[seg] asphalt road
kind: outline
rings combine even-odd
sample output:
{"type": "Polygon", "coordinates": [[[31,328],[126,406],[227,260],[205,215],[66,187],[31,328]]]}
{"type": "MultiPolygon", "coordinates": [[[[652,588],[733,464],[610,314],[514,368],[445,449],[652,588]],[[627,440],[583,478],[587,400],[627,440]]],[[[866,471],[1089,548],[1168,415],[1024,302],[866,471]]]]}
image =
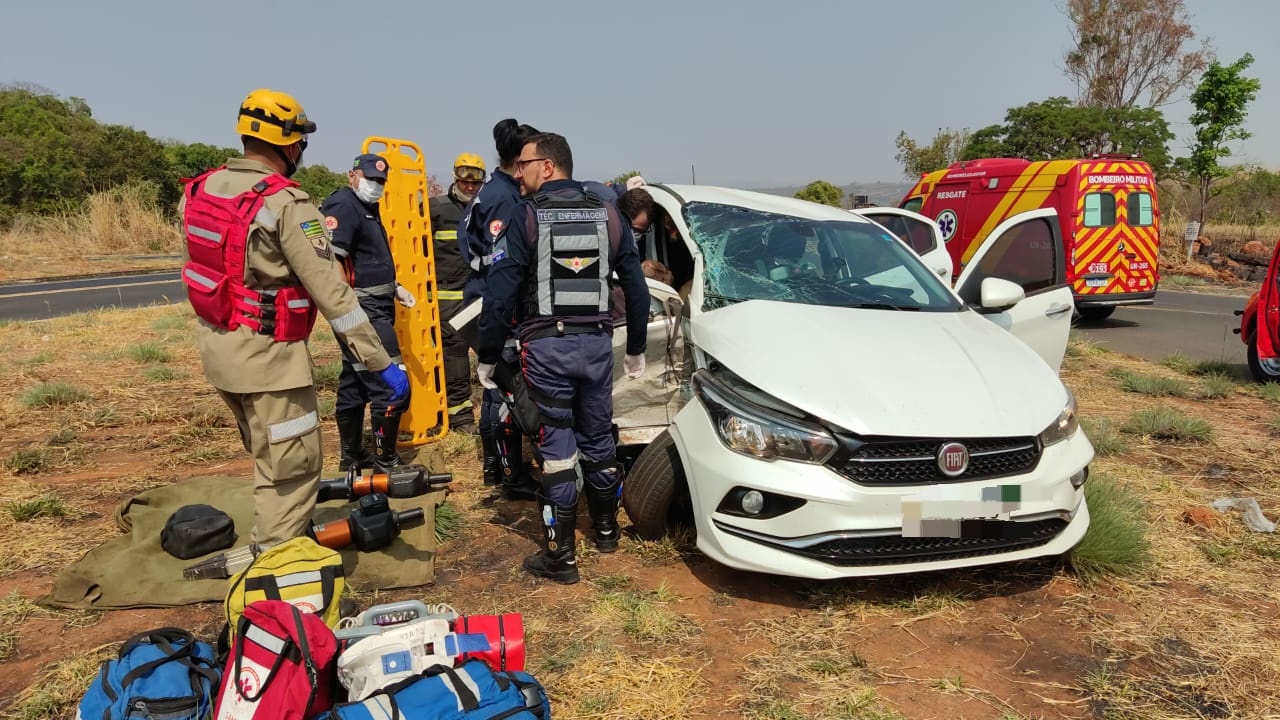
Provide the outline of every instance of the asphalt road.
{"type": "Polygon", "coordinates": [[[28,282],[0,285],[0,319],[17,320],[44,319],[104,307],[137,307],[155,304],[167,304],[185,300],[185,293],[178,271],[156,273],[100,276],[39,282],[28,282]]]}
{"type": "Polygon", "coordinates": [[[1239,319],[1233,313],[1243,308],[1248,297],[1159,290],[1153,305],[1118,308],[1108,320],[1090,323],[1081,321],[1075,328],[1078,334],[1101,346],[1113,351],[1155,361],[1179,352],[1193,361],[1220,360],[1232,364],[1240,377],[1249,378],[1245,345],[1231,329],[1239,327],[1239,319]]]}

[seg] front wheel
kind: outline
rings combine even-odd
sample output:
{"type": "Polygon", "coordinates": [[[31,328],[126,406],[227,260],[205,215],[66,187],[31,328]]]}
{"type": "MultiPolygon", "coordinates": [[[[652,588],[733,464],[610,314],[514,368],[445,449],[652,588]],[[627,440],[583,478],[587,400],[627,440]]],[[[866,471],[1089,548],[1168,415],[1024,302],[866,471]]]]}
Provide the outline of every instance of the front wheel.
{"type": "Polygon", "coordinates": [[[1280,382],[1280,359],[1275,358],[1263,360],[1259,356],[1257,344],[1257,335],[1255,331],[1247,339],[1248,355],[1248,363],[1253,376],[1258,382],[1265,383],[1280,382]]]}
{"type": "Polygon", "coordinates": [[[622,494],[623,505],[639,536],[647,540],[657,540],[667,535],[670,531],[682,526],[693,527],[692,507],[686,479],[675,443],[669,432],[664,431],[640,453],[625,479],[622,494]]]}

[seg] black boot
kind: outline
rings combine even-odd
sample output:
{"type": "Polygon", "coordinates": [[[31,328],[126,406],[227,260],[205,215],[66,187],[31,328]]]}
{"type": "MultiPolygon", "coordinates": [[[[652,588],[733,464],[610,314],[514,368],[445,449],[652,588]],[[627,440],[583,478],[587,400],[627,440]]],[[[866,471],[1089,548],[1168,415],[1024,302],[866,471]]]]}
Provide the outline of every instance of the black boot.
{"type": "Polygon", "coordinates": [[[494,428],[498,454],[501,460],[501,480],[503,497],[507,500],[538,500],[539,483],[535,481],[523,456],[523,437],[512,422],[507,419],[494,428]]]}
{"type": "Polygon", "coordinates": [[[526,557],[523,562],[523,566],[527,571],[536,576],[546,578],[561,584],[575,584],[580,579],[575,556],[575,545],[576,507],[561,507],[545,503],[542,507],[545,535],[544,550],[526,557]]]}
{"type": "Polygon", "coordinates": [[[375,471],[385,473],[404,464],[402,460],[396,451],[401,416],[397,414],[390,416],[375,414],[371,419],[376,455],[374,462],[375,471]]]}
{"type": "Polygon", "coordinates": [[[501,483],[502,469],[502,463],[498,451],[497,442],[492,434],[481,434],[481,443],[483,452],[482,477],[484,486],[496,486],[501,483]]]}
{"type": "Polygon", "coordinates": [[[336,411],[335,417],[340,439],[341,452],[340,471],[346,472],[354,467],[357,471],[374,466],[374,458],[363,445],[364,417],[364,407],[336,411]]]}
{"type": "Polygon", "coordinates": [[[619,493],[621,486],[621,468],[616,469],[617,481],[607,487],[597,487],[588,480],[583,486],[587,498],[589,513],[593,524],[595,544],[600,553],[611,553],[617,550],[619,538],[619,529],[616,516],[619,505],[619,493]]]}

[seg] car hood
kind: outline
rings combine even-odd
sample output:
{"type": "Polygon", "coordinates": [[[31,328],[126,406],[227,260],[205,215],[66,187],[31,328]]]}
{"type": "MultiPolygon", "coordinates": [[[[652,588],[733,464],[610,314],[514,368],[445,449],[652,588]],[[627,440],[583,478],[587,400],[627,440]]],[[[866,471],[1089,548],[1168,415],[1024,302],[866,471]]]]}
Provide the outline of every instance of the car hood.
{"type": "Polygon", "coordinates": [[[829,423],[860,434],[941,437],[969,437],[1035,435],[1049,425],[1064,408],[1068,396],[1058,377],[1031,348],[975,312],[921,312],[856,309],[753,300],[698,314],[692,321],[691,335],[696,345],[746,381],[773,396],[829,423]]]}

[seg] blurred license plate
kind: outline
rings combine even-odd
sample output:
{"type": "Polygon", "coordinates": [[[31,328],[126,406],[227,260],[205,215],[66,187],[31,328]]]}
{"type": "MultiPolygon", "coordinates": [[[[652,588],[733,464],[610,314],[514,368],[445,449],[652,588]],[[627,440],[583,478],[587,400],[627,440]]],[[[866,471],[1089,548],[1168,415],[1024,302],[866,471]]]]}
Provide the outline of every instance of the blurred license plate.
{"type": "Polygon", "coordinates": [[[1101,279],[1086,279],[1085,283],[1087,287],[1105,287],[1109,283],[1108,279],[1103,278],[1101,279]]]}
{"type": "Polygon", "coordinates": [[[1022,488],[1018,485],[999,485],[981,488],[975,499],[972,489],[966,493],[958,492],[959,488],[940,488],[903,498],[902,503],[903,520],[902,537],[940,537],[955,538],[968,537],[976,529],[981,527],[981,520],[1009,519],[1011,513],[1021,508],[1022,488]]]}

